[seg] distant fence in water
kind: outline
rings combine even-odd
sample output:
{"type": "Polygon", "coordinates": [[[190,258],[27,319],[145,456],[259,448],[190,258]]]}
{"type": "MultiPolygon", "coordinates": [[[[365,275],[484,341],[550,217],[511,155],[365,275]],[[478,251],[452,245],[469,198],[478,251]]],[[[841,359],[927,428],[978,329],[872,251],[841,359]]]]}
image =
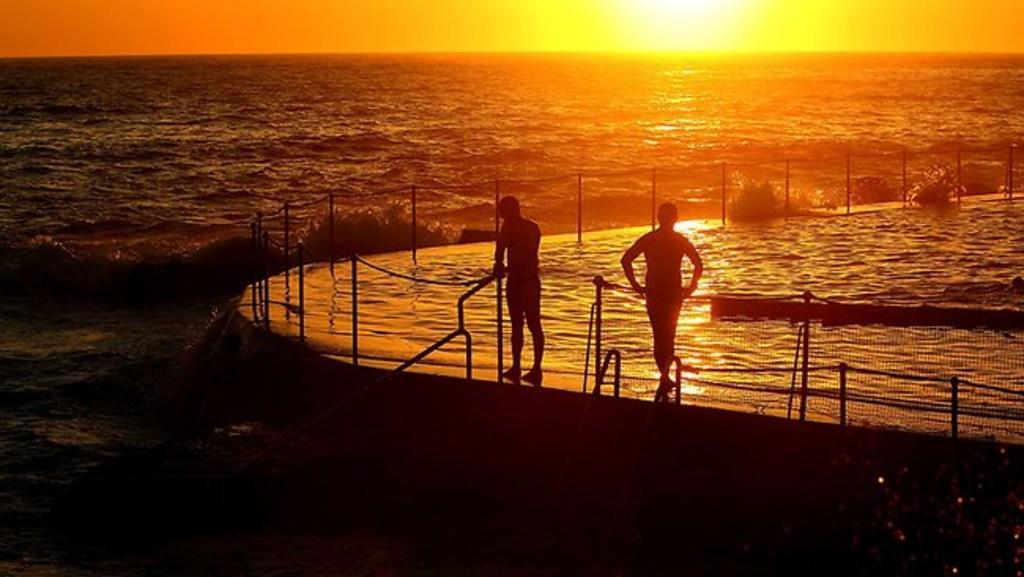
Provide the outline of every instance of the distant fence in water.
{"type": "MultiPolygon", "coordinates": [[[[681,166],[631,167],[602,170],[582,170],[533,178],[497,178],[461,184],[426,182],[384,188],[333,192],[311,199],[281,203],[280,198],[260,197],[276,206],[260,214],[263,229],[280,222],[285,233],[295,218],[323,209],[333,216],[338,207],[365,207],[368,202],[402,206],[410,220],[407,236],[399,246],[411,249],[414,257],[424,241],[420,236],[426,223],[453,223],[482,234],[469,238],[488,239],[490,230],[498,230],[497,201],[503,195],[517,195],[528,214],[549,231],[574,232],[582,243],[583,231],[655,222],[657,204],[667,201],[677,202],[687,217],[729,220],[806,215],[850,214],[865,206],[902,206],[934,200],[935,196],[949,194],[949,201],[958,203],[965,197],[1000,194],[1011,200],[1023,180],[1016,144],[1001,147],[912,150],[907,149],[816,157],[761,159],[754,161],[728,160],[681,166]],[[743,201],[747,188],[769,189],[776,202],[774,206],[743,201]]],[[[331,233],[331,249],[338,239],[331,233]]]]}

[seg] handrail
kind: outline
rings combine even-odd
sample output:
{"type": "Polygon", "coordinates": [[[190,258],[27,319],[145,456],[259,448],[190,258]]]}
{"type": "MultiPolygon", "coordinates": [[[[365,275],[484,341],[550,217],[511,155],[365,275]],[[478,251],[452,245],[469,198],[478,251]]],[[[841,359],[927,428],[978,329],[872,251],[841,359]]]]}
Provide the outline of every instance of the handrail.
{"type": "Polygon", "coordinates": [[[472,363],[472,336],[465,326],[465,316],[464,311],[465,303],[476,294],[496,280],[495,275],[490,275],[481,279],[458,299],[457,310],[458,328],[440,339],[394,369],[394,374],[399,374],[411,367],[459,337],[464,337],[466,346],[466,379],[471,381],[473,368],[472,363]]]}
{"type": "Polygon", "coordinates": [[[601,396],[601,388],[604,382],[610,363],[614,361],[613,397],[617,398],[620,396],[622,356],[621,351],[617,349],[610,349],[605,356],[604,360],[599,371],[595,377],[595,386],[593,392],[595,396],[601,396]]]}

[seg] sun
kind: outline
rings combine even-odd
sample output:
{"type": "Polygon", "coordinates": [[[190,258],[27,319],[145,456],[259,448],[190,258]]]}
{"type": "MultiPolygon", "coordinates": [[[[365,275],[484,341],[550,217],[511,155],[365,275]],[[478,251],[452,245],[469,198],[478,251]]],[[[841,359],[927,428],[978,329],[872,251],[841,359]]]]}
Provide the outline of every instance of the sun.
{"type": "Polygon", "coordinates": [[[620,29],[629,44],[647,50],[722,50],[734,46],[742,23],[746,18],[745,10],[754,0],[615,0],[620,29]]]}

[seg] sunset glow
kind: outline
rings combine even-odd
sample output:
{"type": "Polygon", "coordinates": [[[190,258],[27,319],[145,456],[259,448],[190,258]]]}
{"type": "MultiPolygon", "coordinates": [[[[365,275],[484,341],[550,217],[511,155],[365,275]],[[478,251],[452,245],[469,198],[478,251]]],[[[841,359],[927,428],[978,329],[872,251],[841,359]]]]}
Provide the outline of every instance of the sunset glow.
{"type": "Polygon", "coordinates": [[[910,0],[899,2],[876,0],[608,0],[344,0],[221,0],[205,2],[174,0],[6,0],[0,26],[0,56],[120,54],[349,52],[638,51],[724,51],[1021,52],[1024,48],[1018,0],[910,0]]]}

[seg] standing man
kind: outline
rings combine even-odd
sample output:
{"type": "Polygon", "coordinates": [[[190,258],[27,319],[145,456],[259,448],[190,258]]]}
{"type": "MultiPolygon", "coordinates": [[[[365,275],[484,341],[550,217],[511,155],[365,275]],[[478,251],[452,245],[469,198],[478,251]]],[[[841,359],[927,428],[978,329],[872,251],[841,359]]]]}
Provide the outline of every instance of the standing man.
{"type": "Polygon", "coordinates": [[[702,275],[703,263],[693,244],[685,237],[674,230],[678,215],[677,208],[671,202],[660,205],[658,213],[659,228],[642,236],[624,254],[621,260],[625,275],[633,289],[645,298],[647,311],[652,328],[654,344],[654,357],[661,375],[656,401],[665,398],[674,386],[669,377],[669,373],[675,354],[675,340],[678,318],[683,300],[694,292],[702,275]],[[640,254],[644,255],[646,263],[645,286],[640,286],[635,277],[633,262],[640,254]],[[682,288],[681,263],[684,256],[688,258],[694,267],[688,287],[682,288]]]}
{"type": "Polygon", "coordinates": [[[497,241],[494,271],[496,276],[500,278],[507,275],[507,304],[512,327],[512,346],[513,364],[502,376],[515,384],[519,384],[521,380],[539,387],[543,379],[541,367],[545,344],[540,314],[541,289],[539,275],[539,249],[541,233],[536,223],[522,217],[518,200],[514,197],[508,196],[501,199],[498,209],[503,222],[497,241]],[[533,366],[525,375],[521,375],[521,358],[524,341],[524,320],[530,331],[533,343],[533,366]],[[504,263],[507,251],[507,267],[504,263]]]}

